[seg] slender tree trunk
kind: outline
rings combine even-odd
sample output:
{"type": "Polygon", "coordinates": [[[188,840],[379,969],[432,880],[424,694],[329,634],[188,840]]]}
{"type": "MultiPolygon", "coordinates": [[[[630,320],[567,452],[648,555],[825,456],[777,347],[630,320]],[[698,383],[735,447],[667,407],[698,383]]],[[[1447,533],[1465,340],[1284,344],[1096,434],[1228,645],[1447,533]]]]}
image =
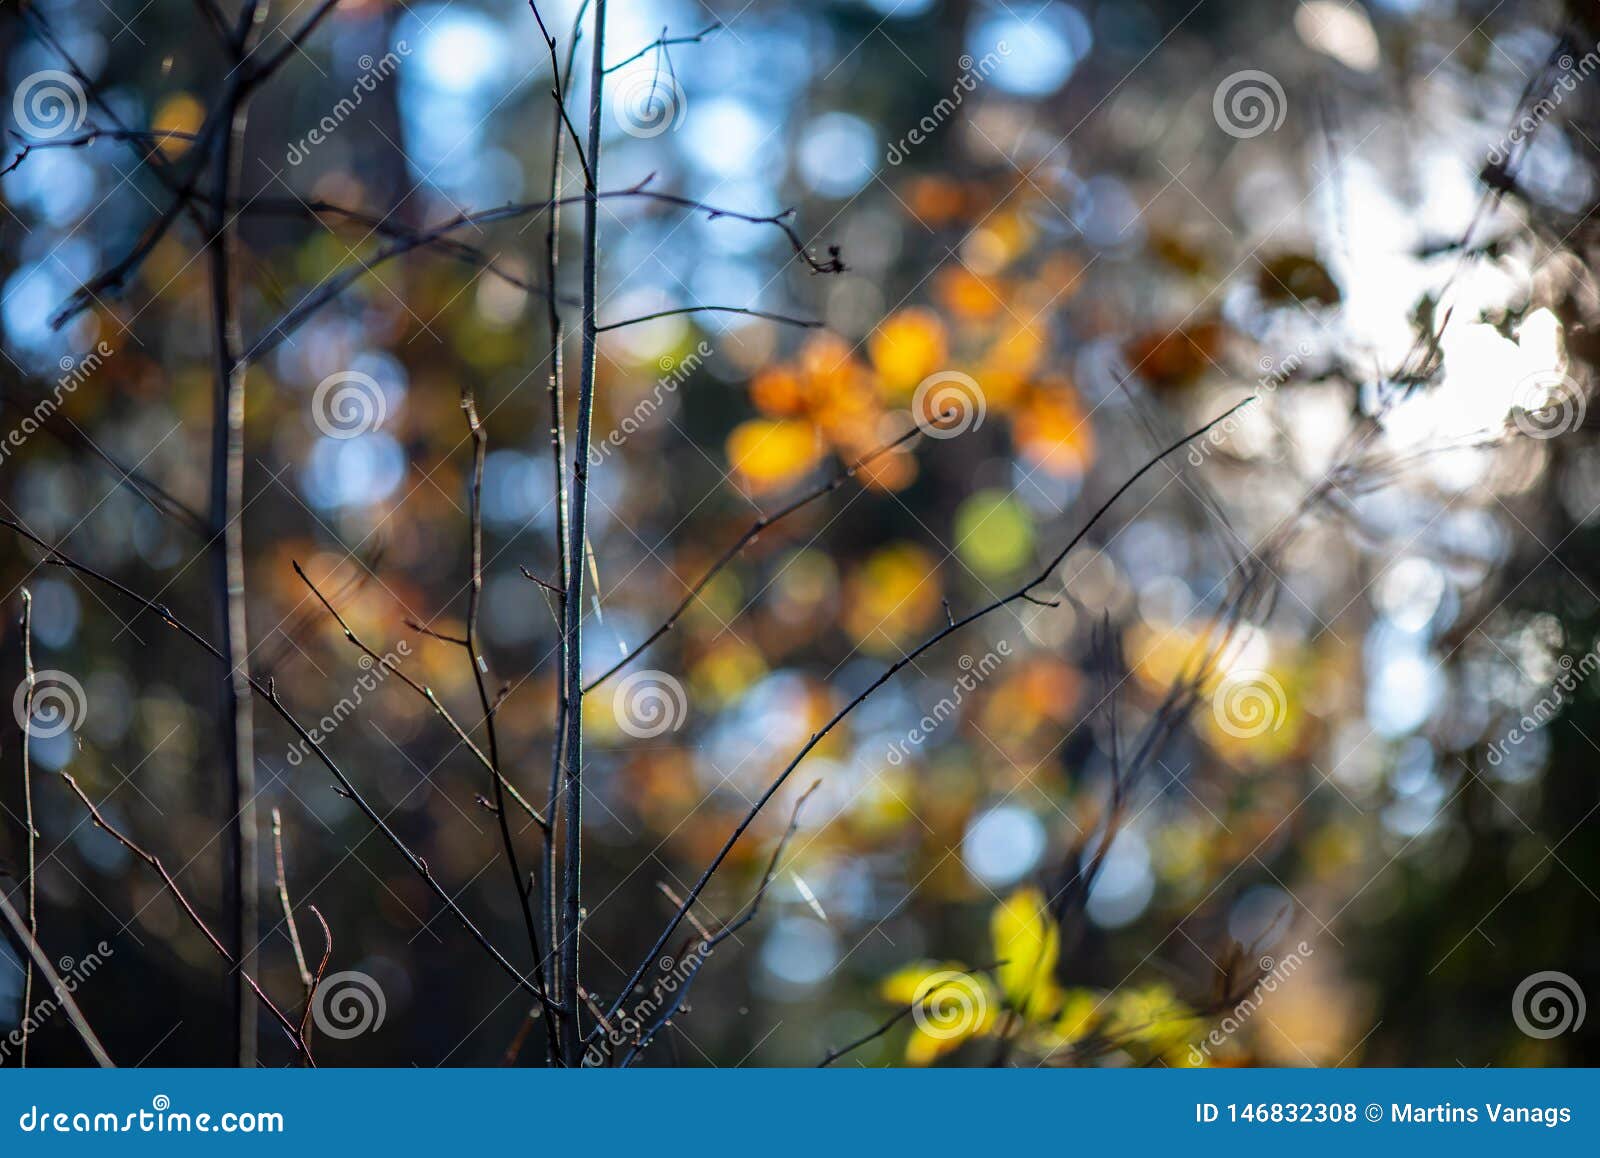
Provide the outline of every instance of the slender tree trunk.
{"type": "Polygon", "coordinates": [[[582,677],[581,629],[589,447],[597,363],[597,280],[598,180],[604,71],[606,0],[595,0],[584,209],[581,359],[577,426],[571,446],[574,468],[568,525],[568,555],[564,605],[566,730],[565,749],[565,863],[561,968],[562,1000],[567,1012],[563,1020],[563,1046],[569,1065],[581,1065],[582,1038],[579,966],[581,929],[582,677]]]}
{"type": "MultiPolygon", "coordinates": [[[[36,681],[31,649],[32,615],[32,594],[25,586],[21,592],[23,607],[21,624],[25,679],[25,692],[22,717],[21,755],[24,808],[24,822],[26,829],[26,894],[28,932],[36,944],[38,937],[37,897],[37,837],[33,800],[30,749],[32,718],[36,681]]],[[[22,1013],[20,1067],[27,1068],[29,1058],[30,1024],[34,1015],[33,999],[35,964],[30,954],[26,962],[22,1013]]]]}
{"type": "Polygon", "coordinates": [[[564,192],[564,159],[566,135],[566,101],[574,68],[582,8],[575,17],[569,36],[565,67],[557,54],[557,47],[535,5],[533,10],[549,50],[553,91],[552,135],[545,242],[547,324],[550,340],[548,391],[550,418],[548,437],[551,452],[557,513],[556,538],[557,583],[562,593],[557,613],[559,630],[558,661],[562,675],[558,688],[546,815],[549,826],[545,839],[541,907],[551,959],[546,974],[552,991],[559,998],[561,992],[558,949],[562,895],[558,886],[558,832],[568,706],[565,683],[567,649],[564,600],[568,582],[568,492],[566,482],[566,452],[564,380],[564,329],[559,297],[561,210],[559,202],[564,192]]]}
{"type": "Polygon", "coordinates": [[[229,672],[219,715],[219,745],[226,759],[228,823],[225,904],[228,947],[238,966],[229,992],[235,1063],[253,1069],[257,1060],[257,1011],[249,983],[256,975],[255,951],[259,922],[252,695],[248,672],[249,649],[242,526],[246,362],[243,357],[232,283],[233,237],[228,218],[228,202],[237,187],[246,118],[245,98],[234,93],[223,110],[225,121],[217,148],[211,192],[212,232],[208,245],[215,365],[215,378],[210,499],[212,582],[221,622],[218,644],[229,672]]]}
{"type": "MultiPolygon", "coordinates": [[[[554,468],[555,495],[557,504],[556,551],[559,569],[557,583],[565,593],[568,583],[567,491],[565,469],[563,330],[558,295],[560,216],[559,200],[562,194],[563,143],[565,135],[561,107],[558,103],[553,120],[552,169],[549,198],[552,206],[547,216],[546,249],[547,320],[550,337],[550,369],[548,387],[550,414],[549,438],[554,468]]],[[[544,915],[547,926],[546,942],[554,952],[559,924],[557,880],[557,826],[568,702],[565,683],[567,647],[563,607],[557,609],[563,621],[558,657],[564,679],[558,690],[557,716],[552,745],[551,780],[546,812],[550,827],[545,840],[544,915]]],[[[559,964],[553,959],[548,976],[559,994],[559,964]]],[[[565,98],[557,75],[557,101],[565,98]]],[[[559,68],[559,62],[552,60],[553,67],[559,68]]]]}

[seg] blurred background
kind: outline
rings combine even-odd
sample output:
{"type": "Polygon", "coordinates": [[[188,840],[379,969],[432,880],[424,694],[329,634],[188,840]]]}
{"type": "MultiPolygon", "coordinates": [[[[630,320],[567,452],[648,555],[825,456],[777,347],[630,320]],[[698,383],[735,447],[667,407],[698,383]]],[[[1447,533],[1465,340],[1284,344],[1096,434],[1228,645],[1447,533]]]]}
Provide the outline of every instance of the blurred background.
{"type": "MultiPolygon", "coordinates": [[[[749,527],[959,398],[960,427],[912,437],[764,532],[704,587],[672,630],[586,698],[585,985],[611,999],[711,856],[799,746],[853,695],[942,624],[1034,578],[1124,479],[1177,437],[1253,394],[1257,402],[1141,480],[1039,590],[924,654],[829,735],[742,839],[695,912],[712,929],[751,900],[798,795],[817,780],[756,919],[716,950],[646,1064],[811,1065],[924,996],[920,979],[1001,960],[1007,928],[1038,939],[1049,999],[1019,1010],[1005,968],[964,995],[987,1010],[950,1033],[918,1011],[837,1064],[1558,1065],[1600,1061],[1600,888],[1600,457],[1587,405],[1600,305],[1590,267],[1600,195],[1600,19],[1590,4],[1448,0],[627,2],[611,4],[608,78],[599,187],[648,186],[707,206],[784,219],[820,263],[836,245],[844,273],[814,273],[779,227],[636,198],[607,200],[600,217],[601,324],[694,305],[740,306],[820,326],[718,312],[677,314],[601,335],[593,447],[585,674],[596,678],[643,641],[749,527]],[[1181,721],[1160,705],[1220,621],[1235,627],[1181,721]],[[1034,934],[1029,897],[1055,898],[1094,864],[1078,918],[1034,934]],[[1144,727],[1161,740],[1114,807],[1144,727]]],[[[253,667],[278,693],[497,944],[516,947],[521,931],[479,765],[420,696],[370,668],[292,572],[297,560],[365,640],[472,725],[479,719],[472,668],[454,638],[466,621],[471,451],[459,395],[471,388],[485,423],[483,636],[508,778],[538,806],[546,797],[558,665],[550,600],[520,573],[557,574],[543,273],[545,217],[524,212],[450,233],[469,250],[385,252],[399,231],[547,196],[551,178],[551,58],[526,3],[343,1],[251,106],[238,191],[240,313],[246,344],[271,339],[249,371],[244,519],[253,667]]],[[[214,635],[204,529],[213,373],[203,235],[182,218],[121,285],[58,328],[51,320],[78,288],[132,249],[173,198],[135,142],[66,143],[93,127],[196,132],[228,69],[192,4],[39,0],[0,14],[7,136],[0,181],[0,378],[5,400],[0,510],[214,635]]],[[[67,676],[69,726],[33,731],[40,940],[54,960],[111,950],[75,996],[119,1064],[226,1064],[221,962],[144,864],[91,824],[56,772],[68,771],[114,823],[162,859],[206,918],[220,920],[224,784],[214,722],[219,670],[180,634],[3,533],[0,689],[22,704],[21,587],[32,591],[34,667],[67,676]]],[[[275,892],[268,810],[280,810],[289,892],[332,926],[331,971],[360,971],[382,993],[382,1024],[317,1044],[321,1064],[498,1064],[529,1013],[522,998],[264,706],[257,709],[265,989],[297,1009],[301,984],[275,892]]],[[[26,860],[20,731],[8,717],[0,744],[0,883],[16,904],[26,860]]],[[[82,1047],[60,1015],[33,1033],[31,1064],[83,1064],[82,1047]]],[[[13,945],[0,944],[0,1030],[23,1019],[23,973],[13,945]]],[[[579,293],[580,211],[566,210],[560,297],[579,293]]],[[[277,0],[262,43],[280,48],[311,0],[277,0]]],[[[576,3],[540,5],[564,59],[576,3]]],[[[588,102],[587,31],[569,92],[579,126],[588,102]]],[[[263,1062],[289,1064],[293,1050],[263,1022],[263,1062]]],[[[577,310],[567,306],[568,402],[575,396],[577,310]]],[[[187,141],[173,136],[158,151],[181,174],[187,141]]],[[[524,864],[541,860],[536,829],[518,837],[524,864]]],[[[560,190],[583,189],[570,147],[560,190]]]]}

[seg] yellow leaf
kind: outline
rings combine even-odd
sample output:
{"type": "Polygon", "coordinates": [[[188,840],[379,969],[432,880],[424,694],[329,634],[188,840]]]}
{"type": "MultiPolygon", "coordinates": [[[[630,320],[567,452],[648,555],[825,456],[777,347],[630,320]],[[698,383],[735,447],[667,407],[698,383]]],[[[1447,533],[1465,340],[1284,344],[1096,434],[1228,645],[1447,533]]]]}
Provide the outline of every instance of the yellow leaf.
{"type": "MultiPolygon", "coordinates": [[[[205,108],[197,99],[186,93],[178,93],[164,101],[152,119],[152,132],[158,136],[163,133],[194,134],[200,129],[205,117],[205,108]]],[[[179,157],[189,150],[191,142],[181,136],[162,139],[157,147],[162,154],[169,158],[179,157]]]]}
{"type": "Polygon", "coordinates": [[[871,358],[889,397],[898,399],[909,397],[921,381],[944,366],[947,354],[944,326],[938,315],[927,309],[914,307],[899,312],[886,319],[872,335],[869,344],[871,358]]]}
{"type": "Polygon", "coordinates": [[[991,931],[996,959],[1004,962],[997,970],[1000,985],[1008,1002],[1022,1012],[1037,1011],[1054,1002],[1055,990],[1053,976],[1059,953],[1059,931],[1049,914],[1042,893],[1036,888],[1026,887],[1016,891],[996,908],[991,919],[991,931]]]}
{"type": "Polygon", "coordinates": [[[922,629],[939,612],[941,591],[937,570],[937,560],[924,549],[912,543],[892,543],[876,550],[850,578],[842,619],[844,628],[865,646],[877,651],[893,651],[898,641],[922,629]]]}
{"type": "Polygon", "coordinates": [[[1060,1044],[1072,1044],[1082,1039],[1094,1030],[1105,1014],[1104,1006],[1105,994],[1087,989],[1072,989],[1063,994],[1062,1007],[1053,1027],[1060,1044]]]}
{"type": "Polygon", "coordinates": [[[1016,411],[1014,422],[1014,436],[1018,449],[1023,456],[1057,477],[1075,477],[1083,474],[1093,460],[1095,447],[1092,425],[1079,404],[1076,393],[1069,387],[1058,386],[1032,391],[1016,411]]]}
{"type": "Polygon", "coordinates": [[[909,1005],[922,997],[928,978],[943,973],[964,972],[961,963],[952,961],[942,962],[923,960],[906,965],[883,980],[879,986],[879,994],[886,1000],[896,1004],[909,1005]]]}
{"type": "Polygon", "coordinates": [[[889,1000],[911,1007],[911,1032],[906,1045],[906,1060],[910,1065],[926,1066],[971,1038],[991,1032],[998,1018],[999,996],[985,975],[968,973],[958,963],[922,961],[899,970],[882,983],[880,991],[889,1000]]]}
{"type": "Polygon", "coordinates": [[[1183,1046],[1196,1031],[1198,1020],[1193,1011],[1177,998],[1169,986],[1159,983],[1118,992],[1111,1000],[1106,1032],[1113,1040],[1141,1044],[1157,1054],[1165,1055],[1183,1046]]]}
{"type": "Polygon", "coordinates": [[[802,421],[757,419],[742,423],[731,432],[727,441],[727,455],[731,466],[753,490],[775,490],[799,478],[814,465],[819,456],[816,440],[810,424],[802,421]]]}

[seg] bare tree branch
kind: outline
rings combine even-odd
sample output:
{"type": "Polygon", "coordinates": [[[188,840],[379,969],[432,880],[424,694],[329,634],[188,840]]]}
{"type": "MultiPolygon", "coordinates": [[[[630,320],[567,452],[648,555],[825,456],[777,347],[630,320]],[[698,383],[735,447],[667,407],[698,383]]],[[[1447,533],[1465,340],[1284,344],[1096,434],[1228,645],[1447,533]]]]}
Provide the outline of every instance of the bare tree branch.
{"type": "Polygon", "coordinates": [[[313,1064],[310,1049],[310,1028],[313,1021],[316,993],[319,988],[332,953],[333,943],[330,926],[316,905],[310,905],[309,909],[319,922],[324,936],[324,951],[315,974],[310,976],[306,986],[305,1006],[299,1028],[301,1043],[300,1061],[304,1064],[313,1064]]]}
{"type": "Polygon", "coordinates": [[[305,999],[309,1003],[314,980],[309,968],[294,916],[288,889],[282,834],[282,822],[280,810],[274,807],[271,813],[277,891],[291,943],[293,953],[303,988],[306,990],[305,999]]]}
{"type": "MultiPolygon", "coordinates": [[[[427,863],[406,845],[308,730],[298,720],[268,684],[251,675],[250,686],[294,732],[338,782],[339,789],[392,846],[469,935],[518,986],[535,998],[542,997],[539,988],[515,968],[469,917],[431,871],[427,863]]],[[[48,564],[61,566],[98,582],[153,613],[203,649],[213,660],[223,661],[219,650],[185,622],[177,618],[166,606],[139,594],[119,581],[68,556],[14,520],[0,516],[0,524],[44,550],[48,564]]]]}
{"type": "MultiPolygon", "coordinates": [[[[924,433],[921,427],[914,426],[902,434],[867,453],[822,483],[794,499],[772,514],[759,517],[708,567],[666,619],[648,636],[613,665],[588,683],[583,689],[586,695],[628,665],[664,635],[671,631],[709,583],[763,533],[796,512],[838,489],[872,463],[924,433]]],[[[940,422],[956,415],[953,409],[937,417],[940,422]]]]}
{"type": "Polygon", "coordinates": [[[692,983],[715,948],[754,920],[775,876],[778,866],[787,847],[798,828],[802,808],[821,784],[819,780],[814,782],[797,798],[791,812],[790,820],[775,847],[759,884],[744,912],[704,939],[701,952],[682,983],[674,999],[655,1022],[637,1037],[633,1046],[620,1062],[620,1067],[625,1068],[649,1046],[657,1033],[666,1026],[682,1007],[692,983]]]}
{"type": "Polygon", "coordinates": [[[803,328],[820,328],[824,323],[810,319],[803,319],[769,311],[746,307],[707,305],[692,305],[659,311],[596,327],[599,332],[607,332],[663,318],[706,312],[724,313],[747,316],[768,320],[803,328]]]}
{"type": "Polygon", "coordinates": [[[621,995],[608,1012],[612,1016],[656,958],[706,886],[741,837],[795,769],[842,720],[905,667],[962,628],[1029,595],[1050,580],[1064,559],[1127,490],[1167,457],[1223,421],[1254,399],[1247,399],[1159,452],[1131,475],[1111,494],[1062,548],[1049,561],[1039,575],[1008,594],[999,597],[960,618],[953,619],[883,671],[859,693],[846,703],[809,739],[755,801],[699,877],[662,933],[619,991],[621,995]]]}
{"type": "Polygon", "coordinates": [[[195,927],[224,961],[238,974],[256,997],[278,1021],[298,1052],[304,1051],[297,1025],[285,1015],[261,988],[254,977],[239,969],[239,960],[212,931],[182,891],[159,857],[145,849],[108,821],[71,775],[64,770],[59,773],[61,779],[86,808],[94,824],[154,870],[195,927]]]}
{"type": "Polygon", "coordinates": [[[618,71],[654,51],[664,50],[672,46],[701,43],[707,36],[722,29],[723,25],[721,21],[714,21],[695,34],[676,37],[668,37],[665,32],[655,40],[629,57],[610,66],[605,70],[607,74],[618,71]]]}
{"type": "MultiPolygon", "coordinates": [[[[39,970],[67,1013],[71,1023],[98,1066],[102,1068],[116,1068],[75,1001],[69,988],[62,982],[49,957],[30,933],[28,925],[0,889],[0,911],[5,917],[17,941],[29,959],[39,970]]],[[[24,1017],[31,1016],[31,1010],[24,1010],[24,1017]]]]}
{"type": "MultiPolygon", "coordinates": [[[[21,628],[24,661],[25,687],[21,724],[21,762],[26,850],[25,880],[27,896],[27,928],[30,937],[36,944],[39,930],[37,907],[37,851],[38,833],[35,822],[30,751],[36,679],[32,656],[32,594],[25,586],[21,592],[23,606],[21,628]]],[[[23,1000],[22,1037],[19,1056],[21,1068],[26,1068],[28,1061],[35,969],[31,954],[26,962],[23,1000]]]]}
{"type": "MultiPolygon", "coordinates": [[[[460,214],[436,226],[398,236],[371,257],[329,277],[264,331],[248,349],[248,361],[255,362],[273,350],[308,318],[335,299],[357,281],[398,256],[448,239],[456,230],[535,215],[568,204],[588,204],[586,195],[512,205],[460,214]]],[[[687,197],[647,190],[650,176],[633,187],[596,193],[596,200],[638,199],[707,214],[709,220],[726,219],[777,228],[787,238],[796,255],[816,273],[835,273],[845,271],[836,246],[829,248],[830,258],[825,261],[813,257],[789,222],[794,210],[763,216],[714,207],[687,197]]],[[[117,285],[137,261],[124,270],[119,262],[117,285]]]]}
{"type": "Polygon", "coordinates": [[[565,619],[562,680],[568,709],[563,743],[565,836],[560,951],[563,1004],[572,1012],[562,1025],[562,1048],[568,1065],[579,1065],[582,1048],[581,1015],[579,1008],[581,923],[582,751],[583,723],[582,711],[581,642],[583,575],[583,552],[586,540],[588,485],[588,456],[597,370],[598,242],[599,173],[607,0],[595,0],[588,120],[588,168],[583,199],[584,215],[580,382],[570,507],[566,592],[562,607],[565,619]]]}
{"type": "Polygon", "coordinates": [[[470,497],[470,573],[466,633],[466,649],[480,701],[487,742],[496,817],[513,885],[513,894],[524,921],[532,955],[534,972],[543,1000],[551,1063],[562,1062],[556,1011],[550,1001],[544,966],[545,958],[540,942],[532,900],[520,867],[506,805],[506,779],[502,773],[495,710],[487,690],[486,665],[482,657],[479,632],[479,616],[483,584],[482,569],[482,490],[487,439],[470,390],[463,390],[462,402],[473,446],[470,497]]]}
{"type": "MultiPolygon", "coordinates": [[[[379,654],[356,635],[345,619],[311,580],[299,561],[291,561],[292,568],[338,625],[348,641],[375,664],[396,677],[422,697],[487,771],[496,772],[494,765],[437,697],[432,688],[413,679],[387,654],[379,654]]],[[[543,830],[548,832],[550,823],[507,781],[501,776],[504,788],[521,809],[543,830]]],[[[466,647],[466,640],[437,636],[447,642],[466,647]]]]}

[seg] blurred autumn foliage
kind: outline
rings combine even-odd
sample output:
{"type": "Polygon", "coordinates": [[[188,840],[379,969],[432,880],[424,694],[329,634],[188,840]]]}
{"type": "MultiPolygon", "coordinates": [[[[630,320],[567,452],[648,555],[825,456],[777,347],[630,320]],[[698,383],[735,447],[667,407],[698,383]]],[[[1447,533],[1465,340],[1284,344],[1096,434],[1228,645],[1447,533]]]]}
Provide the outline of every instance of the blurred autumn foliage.
{"type": "MultiPolygon", "coordinates": [[[[644,1064],[816,1064],[988,1065],[1588,1064],[1596,1061],[1600,1018],[1546,1039],[1521,1032],[1511,1001],[1523,977],[1557,969],[1600,998],[1600,790],[1592,774],[1600,691],[1583,673],[1600,635],[1600,460],[1585,403],[1600,355],[1591,212],[1600,202],[1600,93],[1582,81],[1487,175],[1484,157],[1600,35],[1588,6],[1416,0],[1193,6],[1148,0],[697,5],[659,0],[612,9],[600,178],[598,346],[589,462],[583,601],[584,988],[604,1010],[640,999],[625,982],[731,833],[741,833],[671,943],[713,936],[760,898],[759,913],[711,952],[671,1025],[637,1047],[644,1064]],[[1227,126],[1217,95],[1244,70],[1269,72],[1285,115],[1260,133],[1227,126]],[[1038,587],[945,640],[945,628],[1034,579],[1113,496],[1117,501],[1038,587]],[[902,164],[883,150],[959,88],[960,105],[902,164]],[[672,115],[642,131],[619,104],[629,94],[672,115]],[[1159,452],[1226,412],[1226,424],[1152,465],[1159,452]],[[968,90],[958,84],[990,52],[998,63],[968,90]]],[[[309,725],[427,872],[407,864],[266,707],[254,722],[260,812],[281,811],[289,893],[328,919],[334,969],[375,978],[388,1006],[382,1030],[319,1042],[319,1064],[538,1064],[531,1000],[454,923],[429,874],[518,965],[529,954],[483,769],[482,676],[508,783],[547,809],[560,689],[560,501],[550,447],[548,289],[565,319],[565,435],[578,418],[582,166],[566,156],[556,284],[545,287],[544,211],[552,165],[551,60],[526,3],[342,1],[253,104],[234,197],[239,320],[247,350],[243,521],[252,671],[309,725]],[[285,150],[359,91],[324,142],[293,162],[285,150]],[[370,381],[352,432],[329,381],[370,381]],[[486,441],[480,493],[462,395],[475,397],[486,441]],[[346,628],[395,665],[423,696],[352,647],[346,628]],[[483,529],[481,605],[471,583],[475,511],[483,529]]],[[[167,136],[50,146],[21,124],[1,168],[5,426],[48,408],[0,462],[5,517],[216,636],[206,560],[214,372],[204,235],[182,212],[131,272],[56,326],[62,303],[150,236],[228,72],[186,1],[158,0],[128,22],[81,0],[43,0],[2,16],[9,92],[45,69],[85,72],[87,124],[167,136]],[[101,342],[109,351],[69,390],[60,381],[101,342]]],[[[225,796],[215,721],[219,672],[189,639],[6,532],[4,691],[23,678],[19,590],[31,590],[33,663],[82,685],[77,726],[32,741],[40,941],[57,957],[110,938],[116,955],[77,999],[118,1060],[217,1065],[226,989],[215,953],[168,892],[61,787],[62,770],[170,868],[207,919],[223,914],[225,796]]],[[[303,992],[263,820],[260,984],[295,1010],[303,992]]],[[[20,749],[9,718],[0,768],[0,882],[12,897],[27,863],[20,749]]],[[[51,1021],[34,1036],[32,1064],[81,1064],[70,1027],[51,1021]]],[[[23,1015],[20,959],[0,945],[0,1029],[23,1015]]],[[[521,870],[545,880],[545,835],[520,816],[521,870]]],[[[539,5],[564,61],[578,3],[539,5]]],[[[589,99],[582,65],[565,79],[574,122],[589,99]]],[[[294,1057],[262,1031],[268,1065],[294,1057]]]]}

